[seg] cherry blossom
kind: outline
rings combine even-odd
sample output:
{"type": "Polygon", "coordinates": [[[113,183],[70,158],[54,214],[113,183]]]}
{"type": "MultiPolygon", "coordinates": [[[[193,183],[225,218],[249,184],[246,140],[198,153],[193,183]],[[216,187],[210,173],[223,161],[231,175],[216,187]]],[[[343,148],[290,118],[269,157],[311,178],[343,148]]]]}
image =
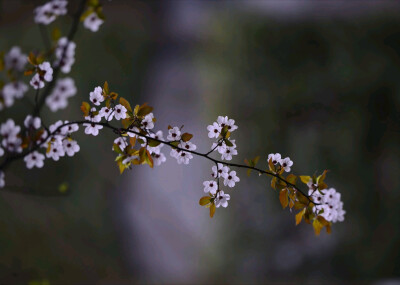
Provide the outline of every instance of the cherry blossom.
{"type": "Polygon", "coordinates": [[[211,180],[209,181],[205,181],[203,182],[204,190],[205,193],[212,193],[210,194],[215,195],[218,189],[218,185],[216,181],[211,180]]]}
{"type": "Polygon", "coordinates": [[[33,152],[25,156],[24,159],[27,168],[30,169],[34,167],[41,168],[43,167],[44,163],[45,155],[42,154],[37,151],[33,151],[33,152]]]}
{"type": "Polygon", "coordinates": [[[84,27],[92,31],[93,32],[97,32],[100,26],[104,21],[98,17],[96,13],[94,12],[85,18],[83,25],[84,23],[84,27]]]}

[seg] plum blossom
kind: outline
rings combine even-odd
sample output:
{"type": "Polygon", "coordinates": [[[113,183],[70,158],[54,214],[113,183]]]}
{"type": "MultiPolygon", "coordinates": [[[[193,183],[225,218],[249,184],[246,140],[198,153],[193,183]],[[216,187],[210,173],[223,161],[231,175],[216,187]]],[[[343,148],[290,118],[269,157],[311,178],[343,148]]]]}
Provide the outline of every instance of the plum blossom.
{"type": "MultiPolygon", "coordinates": [[[[127,141],[125,137],[119,137],[114,140],[114,144],[115,144],[122,150],[124,150],[127,145],[128,145],[127,141]]],[[[113,148],[112,149],[113,151],[113,148]]]]}
{"type": "Polygon", "coordinates": [[[164,154],[160,152],[159,154],[155,153],[152,153],[151,156],[152,156],[154,165],[157,166],[161,165],[162,163],[166,161],[166,158],[164,154]]]}
{"type": "Polygon", "coordinates": [[[99,112],[100,117],[104,117],[107,121],[111,121],[113,119],[114,115],[114,110],[113,110],[110,108],[106,107],[102,107],[99,112]]]}
{"type": "Polygon", "coordinates": [[[24,125],[26,128],[39,129],[41,125],[41,121],[40,117],[33,117],[30,115],[29,115],[25,118],[24,123],[24,125]]]}
{"type": "Polygon", "coordinates": [[[292,164],[293,166],[293,161],[291,161],[289,157],[287,157],[285,158],[280,161],[281,165],[285,170],[286,172],[290,172],[291,168],[292,164]]]}
{"type": "Polygon", "coordinates": [[[68,105],[68,99],[76,94],[77,90],[73,79],[69,77],[65,78],[56,80],[56,84],[55,87],[52,92],[46,99],[46,104],[50,109],[52,112],[56,112],[57,110],[66,108],[68,105]]]}
{"type": "Polygon", "coordinates": [[[24,160],[28,169],[32,169],[33,167],[42,168],[44,164],[45,155],[42,154],[37,151],[33,151],[33,152],[29,154],[24,157],[24,160]]]}
{"type": "Polygon", "coordinates": [[[65,37],[63,37],[58,40],[57,46],[55,51],[56,59],[54,63],[55,66],[60,66],[61,71],[64,73],[69,73],[73,64],[75,61],[75,51],[76,45],[74,42],[70,41],[65,37]]]}
{"type": "Polygon", "coordinates": [[[213,166],[212,168],[212,172],[214,172],[211,174],[213,178],[218,178],[222,176],[222,177],[229,172],[229,168],[228,166],[224,166],[222,163],[218,163],[217,166],[213,166]]]}
{"type": "Polygon", "coordinates": [[[272,163],[275,165],[279,163],[280,165],[281,161],[281,154],[277,153],[274,154],[272,153],[268,155],[268,163],[270,159],[272,159],[272,163]]]}
{"type": "Polygon", "coordinates": [[[5,53],[4,60],[5,68],[9,70],[13,69],[17,71],[23,71],[25,66],[27,62],[27,55],[22,53],[20,47],[16,46],[15,46],[11,48],[11,49],[6,55],[5,53]]]}
{"type": "Polygon", "coordinates": [[[223,117],[224,116],[219,116],[217,119],[217,123],[219,124],[221,128],[225,128],[223,127],[227,126],[229,132],[232,132],[238,128],[235,124],[234,126],[235,121],[233,119],[229,119],[227,116],[223,117]]]}
{"type": "Polygon", "coordinates": [[[209,131],[208,136],[210,138],[218,138],[222,128],[221,127],[217,122],[212,123],[214,124],[208,126],[207,129],[209,131]]]}
{"type": "Polygon", "coordinates": [[[127,110],[123,105],[119,104],[115,106],[114,111],[114,117],[116,120],[125,119],[127,116],[126,111],[127,113],[127,110]]]}
{"type": "Polygon", "coordinates": [[[86,126],[85,130],[85,134],[92,134],[93,136],[97,136],[99,134],[99,130],[103,128],[103,126],[102,125],[98,125],[93,123],[84,123],[83,126],[86,126]]]}
{"type": "Polygon", "coordinates": [[[170,129],[169,128],[169,132],[167,138],[168,141],[179,141],[181,138],[181,132],[179,128],[178,127],[174,127],[170,129]]]}
{"type": "Polygon", "coordinates": [[[238,153],[235,147],[226,147],[224,151],[224,153],[222,153],[221,159],[230,160],[232,160],[232,156],[235,155],[239,154],[238,153]]]}
{"type": "Polygon", "coordinates": [[[153,121],[154,117],[153,113],[149,113],[149,114],[145,116],[141,123],[144,128],[149,129],[153,129],[154,127],[154,123],[153,121]]]}
{"type": "Polygon", "coordinates": [[[8,83],[3,87],[2,93],[3,95],[4,104],[6,107],[10,107],[14,104],[14,100],[17,99],[21,99],[28,89],[28,87],[24,82],[20,81],[16,81],[8,83]]]}
{"type": "Polygon", "coordinates": [[[216,207],[219,208],[221,206],[225,208],[228,206],[228,201],[230,200],[230,196],[229,194],[225,194],[223,190],[219,191],[216,198],[215,197],[215,202],[214,202],[216,207]]]}
{"type": "Polygon", "coordinates": [[[58,161],[60,157],[66,156],[65,155],[65,151],[63,145],[58,141],[54,141],[56,142],[50,143],[50,148],[48,152],[46,152],[46,157],[51,158],[55,161],[58,161]]]}
{"type": "Polygon", "coordinates": [[[68,2],[65,0],[53,0],[49,2],[48,2],[43,5],[36,7],[34,11],[34,19],[35,23],[47,25],[53,22],[57,17],[57,16],[64,15],[68,12],[67,11],[66,7],[68,2]]]}
{"type": "Polygon", "coordinates": [[[77,141],[69,139],[65,139],[63,142],[63,147],[66,154],[71,157],[72,156],[80,150],[80,146],[78,145],[77,141]]]}
{"type": "Polygon", "coordinates": [[[227,186],[231,187],[231,188],[235,186],[235,183],[239,182],[240,180],[238,176],[237,178],[236,171],[230,171],[229,173],[227,172],[223,174],[224,181],[224,185],[227,186]]]}
{"type": "Polygon", "coordinates": [[[95,88],[94,91],[90,92],[90,100],[94,105],[99,106],[102,101],[103,103],[104,99],[104,98],[102,94],[102,87],[99,86],[95,88]]]}
{"type": "Polygon", "coordinates": [[[216,181],[212,180],[208,181],[205,181],[203,182],[204,190],[205,193],[212,193],[210,194],[215,195],[218,189],[218,185],[216,181]]]}
{"type": "Polygon", "coordinates": [[[86,17],[83,23],[85,28],[86,28],[92,31],[93,32],[97,32],[100,26],[104,21],[98,17],[96,13],[94,12],[92,13],[86,17]]]}

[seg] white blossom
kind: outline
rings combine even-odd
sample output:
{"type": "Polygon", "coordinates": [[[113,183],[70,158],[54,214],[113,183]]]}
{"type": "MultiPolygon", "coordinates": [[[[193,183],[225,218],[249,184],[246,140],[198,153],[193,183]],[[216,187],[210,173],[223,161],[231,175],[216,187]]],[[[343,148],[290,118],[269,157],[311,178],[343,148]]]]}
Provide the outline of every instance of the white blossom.
{"type": "Polygon", "coordinates": [[[194,158],[193,157],[193,155],[187,152],[181,151],[178,153],[177,159],[176,157],[178,164],[187,164],[185,165],[189,164],[190,159],[194,158]]]}
{"type": "Polygon", "coordinates": [[[0,147],[0,156],[1,158],[4,154],[4,152],[3,148],[0,147]]]}
{"type": "Polygon", "coordinates": [[[111,121],[113,119],[114,115],[114,110],[113,110],[110,108],[106,107],[102,107],[99,112],[100,117],[104,117],[107,121],[111,121]]]}
{"type": "Polygon", "coordinates": [[[95,122],[96,123],[101,121],[101,117],[100,114],[97,113],[96,108],[93,107],[90,111],[89,116],[85,116],[85,119],[91,122],[95,122]]]}
{"type": "Polygon", "coordinates": [[[291,161],[289,157],[285,157],[287,158],[282,159],[280,163],[281,163],[281,165],[285,170],[286,172],[290,172],[291,168],[292,164],[293,166],[293,161],[291,161]]]}
{"type": "Polygon", "coordinates": [[[46,104],[50,109],[53,112],[57,111],[57,110],[66,108],[68,105],[68,98],[69,98],[75,95],[77,91],[74,80],[72,78],[66,77],[68,78],[58,79],[56,83],[55,87],[52,92],[46,99],[46,104]]]}
{"type": "Polygon", "coordinates": [[[35,89],[40,89],[44,87],[45,85],[44,81],[41,80],[39,75],[38,73],[34,75],[30,81],[30,85],[35,89]]]}
{"type": "Polygon", "coordinates": [[[78,145],[77,141],[68,139],[65,139],[63,142],[63,147],[65,152],[68,156],[72,156],[80,150],[80,146],[78,145]]]}
{"type": "Polygon", "coordinates": [[[239,177],[237,177],[236,172],[237,171],[231,171],[228,173],[223,173],[224,183],[225,186],[234,187],[236,183],[240,181],[239,177]]]}
{"type": "Polygon", "coordinates": [[[169,130],[167,138],[168,141],[179,141],[181,138],[181,132],[179,128],[178,127],[174,127],[170,129],[169,130]]]}
{"type": "MultiPolygon", "coordinates": [[[[115,144],[122,150],[124,150],[127,145],[128,145],[127,141],[125,137],[119,137],[114,140],[114,144],[115,144]]],[[[112,149],[113,151],[113,146],[112,149]]]]}
{"type": "Polygon", "coordinates": [[[194,151],[198,148],[197,147],[196,145],[189,141],[185,142],[182,142],[178,145],[180,148],[192,151],[194,151]]]}
{"type": "Polygon", "coordinates": [[[76,45],[74,42],[70,41],[65,37],[63,37],[58,40],[57,46],[55,51],[56,59],[54,63],[55,66],[60,66],[60,70],[64,73],[69,73],[73,64],[74,64],[75,60],[75,51],[76,45]]]}
{"type": "Polygon", "coordinates": [[[119,104],[115,106],[114,111],[114,117],[116,120],[125,119],[127,116],[126,111],[127,113],[127,110],[123,105],[119,104]]]}
{"type": "Polygon", "coordinates": [[[103,128],[103,126],[102,125],[98,125],[93,123],[87,124],[89,123],[84,123],[83,126],[86,126],[85,130],[85,134],[92,134],[93,136],[97,136],[99,134],[99,130],[103,128]]]}
{"type": "Polygon", "coordinates": [[[227,116],[223,117],[224,116],[220,116],[217,118],[217,122],[221,127],[221,129],[226,126],[227,126],[229,132],[232,132],[238,128],[235,124],[234,126],[235,121],[233,119],[229,119],[227,116]]]}
{"type": "Polygon", "coordinates": [[[61,156],[62,158],[65,154],[65,151],[63,146],[60,142],[56,141],[56,142],[51,143],[50,151],[46,152],[46,157],[51,158],[55,161],[58,161],[61,156]]]}
{"type": "Polygon", "coordinates": [[[220,134],[221,130],[221,126],[218,123],[214,122],[213,124],[208,126],[207,129],[209,131],[208,136],[210,138],[218,138],[220,134]]]}
{"type": "Polygon", "coordinates": [[[98,31],[98,30],[100,26],[104,21],[98,17],[96,13],[94,12],[93,12],[85,18],[84,23],[84,27],[94,32],[98,31]]]}
{"type": "Polygon", "coordinates": [[[33,167],[42,168],[44,164],[45,155],[42,154],[37,151],[33,151],[33,152],[29,154],[24,157],[24,160],[28,169],[32,169],[33,167]]]}
{"type": "MultiPolygon", "coordinates": [[[[65,134],[70,134],[75,132],[79,130],[79,125],[75,123],[73,124],[69,124],[63,127],[62,126],[61,132],[65,134]]],[[[69,121],[64,121],[64,125],[65,124],[69,123],[69,121]]]]}
{"type": "Polygon", "coordinates": [[[65,0],[53,0],[49,2],[48,2],[43,5],[36,7],[34,11],[34,19],[35,23],[37,23],[47,25],[53,22],[57,17],[57,16],[64,15],[68,12],[67,11],[66,7],[68,2],[65,0]]]}
{"type": "Polygon", "coordinates": [[[33,117],[30,115],[29,115],[25,118],[24,123],[24,125],[26,128],[39,129],[41,125],[41,121],[40,117],[33,117]]]}
{"type": "Polygon", "coordinates": [[[154,123],[153,121],[154,117],[153,113],[149,113],[149,114],[145,116],[141,123],[144,128],[149,129],[153,129],[154,127],[154,123]]]}
{"type": "Polygon", "coordinates": [[[281,154],[277,153],[274,154],[272,153],[268,155],[268,163],[270,159],[272,159],[272,163],[275,165],[279,163],[280,165],[281,161],[281,154]]]}
{"type": "Polygon", "coordinates": [[[39,63],[38,67],[44,74],[42,75],[44,80],[48,82],[52,81],[53,79],[53,70],[49,62],[44,62],[40,64],[39,63]]]}
{"type": "Polygon", "coordinates": [[[205,193],[212,193],[210,194],[215,195],[218,189],[218,185],[216,181],[212,180],[208,181],[205,181],[203,182],[204,190],[205,193]]]}
{"type": "Polygon", "coordinates": [[[95,88],[93,92],[90,92],[90,100],[94,105],[99,106],[102,101],[103,103],[104,99],[104,98],[102,94],[102,88],[99,86],[95,88]]]}
{"type": "Polygon", "coordinates": [[[223,190],[219,191],[217,197],[215,199],[215,205],[218,209],[221,206],[225,208],[228,206],[228,201],[230,200],[230,196],[229,194],[225,194],[223,190]]]}
{"type": "Polygon", "coordinates": [[[16,46],[15,46],[11,48],[11,49],[6,55],[5,53],[4,60],[5,68],[8,69],[13,69],[17,71],[23,71],[25,66],[27,62],[27,55],[22,53],[20,48],[16,46]]]}
{"type": "Polygon", "coordinates": [[[211,174],[213,178],[218,178],[222,176],[222,177],[227,173],[229,172],[229,168],[228,166],[224,166],[222,163],[218,163],[217,166],[213,166],[212,168],[212,172],[214,172],[211,174]]]}
{"type": "Polygon", "coordinates": [[[158,153],[152,153],[151,155],[153,159],[153,163],[155,166],[159,166],[160,165],[167,160],[166,159],[166,158],[164,154],[160,152],[160,153],[156,154],[158,153]]]}
{"type": "MultiPolygon", "coordinates": [[[[147,147],[150,153],[159,154],[160,154],[161,148],[165,145],[161,143],[159,145],[154,147],[148,146],[147,147]]],[[[163,136],[163,132],[160,130],[155,133],[151,133],[150,136],[152,138],[154,138],[158,140],[164,140],[163,136]]]]}
{"type": "Polygon", "coordinates": [[[0,134],[1,134],[3,138],[2,143],[3,147],[12,152],[19,152],[23,150],[20,146],[21,142],[22,142],[20,138],[17,137],[21,129],[20,126],[16,125],[12,119],[8,119],[5,123],[1,124],[0,129],[0,134]]]}
{"type": "Polygon", "coordinates": [[[2,91],[3,95],[4,104],[6,107],[10,107],[14,104],[14,100],[22,98],[25,93],[27,92],[28,88],[28,87],[24,82],[20,81],[14,81],[16,82],[12,82],[5,84],[2,91]]]}
{"type": "Polygon", "coordinates": [[[235,147],[226,147],[224,153],[222,153],[221,159],[227,160],[231,160],[233,155],[237,155],[238,153],[235,147]]]}

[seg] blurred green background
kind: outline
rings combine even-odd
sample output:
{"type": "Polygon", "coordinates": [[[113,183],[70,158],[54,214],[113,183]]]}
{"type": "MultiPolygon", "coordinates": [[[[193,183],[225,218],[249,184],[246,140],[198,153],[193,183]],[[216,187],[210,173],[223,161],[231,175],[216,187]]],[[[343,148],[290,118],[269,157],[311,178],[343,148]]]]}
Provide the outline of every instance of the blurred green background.
{"type": "MultiPolygon", "coordinates": [[[[57,162],[46,160],[44,169],[27,171],[22,160],[14,164],[6,172],[7,188],[0,192],[0,283],[27,283],[33,280],[47,280],[52,284],[91,283],[179,283],[183,284],[299,282],[303,284],[342,283],[400,284],[400,217],[399,213],[400,183],[399,135],[400,127],[400,4],[393,1],[154,1],[115,1],[103,1],[106,21],[96,34],[81,27],[76,37],[76,62],[70,74],[79,90],[67,109],[52,114],[46,107],[42,117],[48,124],[59,119],[80,119],[80,104],[94,88],[107,80],[112,90],[138,105],[146,102],[155,107],[156,128],[165,131],[167,126],[184,124],[186,130],[194,133],[194,141],[205,153],[211,145],[205,128],[221,114],[234,118],[239,128],[235,135],[239,153],[234,162],[259,155],[264,168],[268,153],[279,152],[295,161],[292,172],[300,175],[329,170],[327,184],[342,193],[346,215],[345,222],[334,225],[332,234],[315,237],[311,227],[303,224],[295,228],[293,214],[282,210],[277,196],[266,178],[239,172],[241,180],[232,192],[228,209],[218,209],[214,218],[209,220],[207,211],[198,205],[198,198],[202,196],[202,181],[208,179],[211,165],[197,157],[186,168],[171,160],[154,170],[144,166],[119,175],[111,148],[114,135],[104,130],[98,138],[78,134],[81,152],[73,158],[64,158],[57,162]],[[58,190],[64,182],[69,186],[65,193],[58,190]]],[[[0,51],[7,51],[15,44],[25,52],[44,49],[38,27],[33,24],[33,1],[0,0],[0,51]]],[[[12,116],[20,124],[30,111],[35,92],[30,91],[25,98],[0,114],[1,122],[12,116]]],[[[72,20],[67,15],[50,25],[48,31],[57,26],[66,34],[72,20]]],[[[71,12],[77,5],[77,1],[70,1],[71,12]]],[[[163,148],[168,160],[170,151],[163,148]]]]}

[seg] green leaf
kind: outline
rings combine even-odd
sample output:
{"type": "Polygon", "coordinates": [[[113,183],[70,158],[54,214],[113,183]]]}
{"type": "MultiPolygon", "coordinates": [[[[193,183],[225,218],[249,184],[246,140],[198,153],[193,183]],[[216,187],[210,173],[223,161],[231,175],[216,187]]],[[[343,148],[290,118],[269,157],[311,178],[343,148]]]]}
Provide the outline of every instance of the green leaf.
{"type": "Polygon", "coordinates": [[[288,194],[287,189],[284,189],[280,191],[279,198],[281,204],[283,209],[285,209],[288,205],[288,194]]]}
{"type": "Polygon", "coordinates": [[[289,174],[286,179],[288,182],[294,185],[296,185],[297,178],[298,177],[293,174],[289,174]]]}
{"type": "Polygon", "coordinates": [[[117,153],[123,155],[124,155],[124,153],[118,145],[114,143],[113,146],[113,150],[117,153]]]}
{"type": "Polygon", "coordinates": [[[85,102],[82,102],[82,103],[81,107],[80,107],[85,117],[89,115],[90,107],[89,103],[85,102]]]}
{"type": "Polygon", "coordinates": [[[161,142],[155,141],[157,140],[148,139],[148,145],[152,147],[156,147],[161,144],[159,143],[161,142]]]}
{"type": "Polygon", "coordinates": [[[128,111],[132,112],[132,109],[128,101],[122,97],[121,98],[120,96],[119,103],[125,107],[128,111]]]}
{"type": "Polygon", "coordinates": [[[321,230],[324,226],[318,219],[314,219],[313,223],[313,227],[316,235],[319,236],[321,230]]]}
{"type": "Polygon", "coordinates": [[[149,106],[148,106],[145,104],[143,104],[139,109],[137,115],[141,117],[143,117],[152,112],[153,108],[149,106]]]}
{"type": "Polygon", "coordinates": [[[304,184],[306,184],[310,181],[312,181],[312,178],[309,176],[299,176],[301,180],[304,184]]]}
{"type": "Polygon", "coordinates": [[[211,197],[209,196],[205,196],[201,198],[200,197],[199,204],[202,206],[204,206],[210,203],[211,197]]]}
{"type": "Polygon", "coordinates": [[[228,139],[224,139],[225,144],[229,147],[233,147],[233,143],[228,139]]]}
{"type": "Polygon", "coordinates": [[[214,216],[216,209],[216,207],[214,203],[212,205],[211,203],[210,210],[210,217],[212,218],[214,216]]]}
{"type": "Polygon", "coordinates": [[[183,133],[181,137],[184,142],[186,142],[190,140],[191,138],[192,140],[193,135],[189,133],[183,133]]]}
{"type": "Polygon", "coordinates": [[[299,225],[302,220],[305,210],[300,211],[297,215],[296,213],[295,219],[296,221],[296,225],[297,227],[298,223],[299,225]]]}

